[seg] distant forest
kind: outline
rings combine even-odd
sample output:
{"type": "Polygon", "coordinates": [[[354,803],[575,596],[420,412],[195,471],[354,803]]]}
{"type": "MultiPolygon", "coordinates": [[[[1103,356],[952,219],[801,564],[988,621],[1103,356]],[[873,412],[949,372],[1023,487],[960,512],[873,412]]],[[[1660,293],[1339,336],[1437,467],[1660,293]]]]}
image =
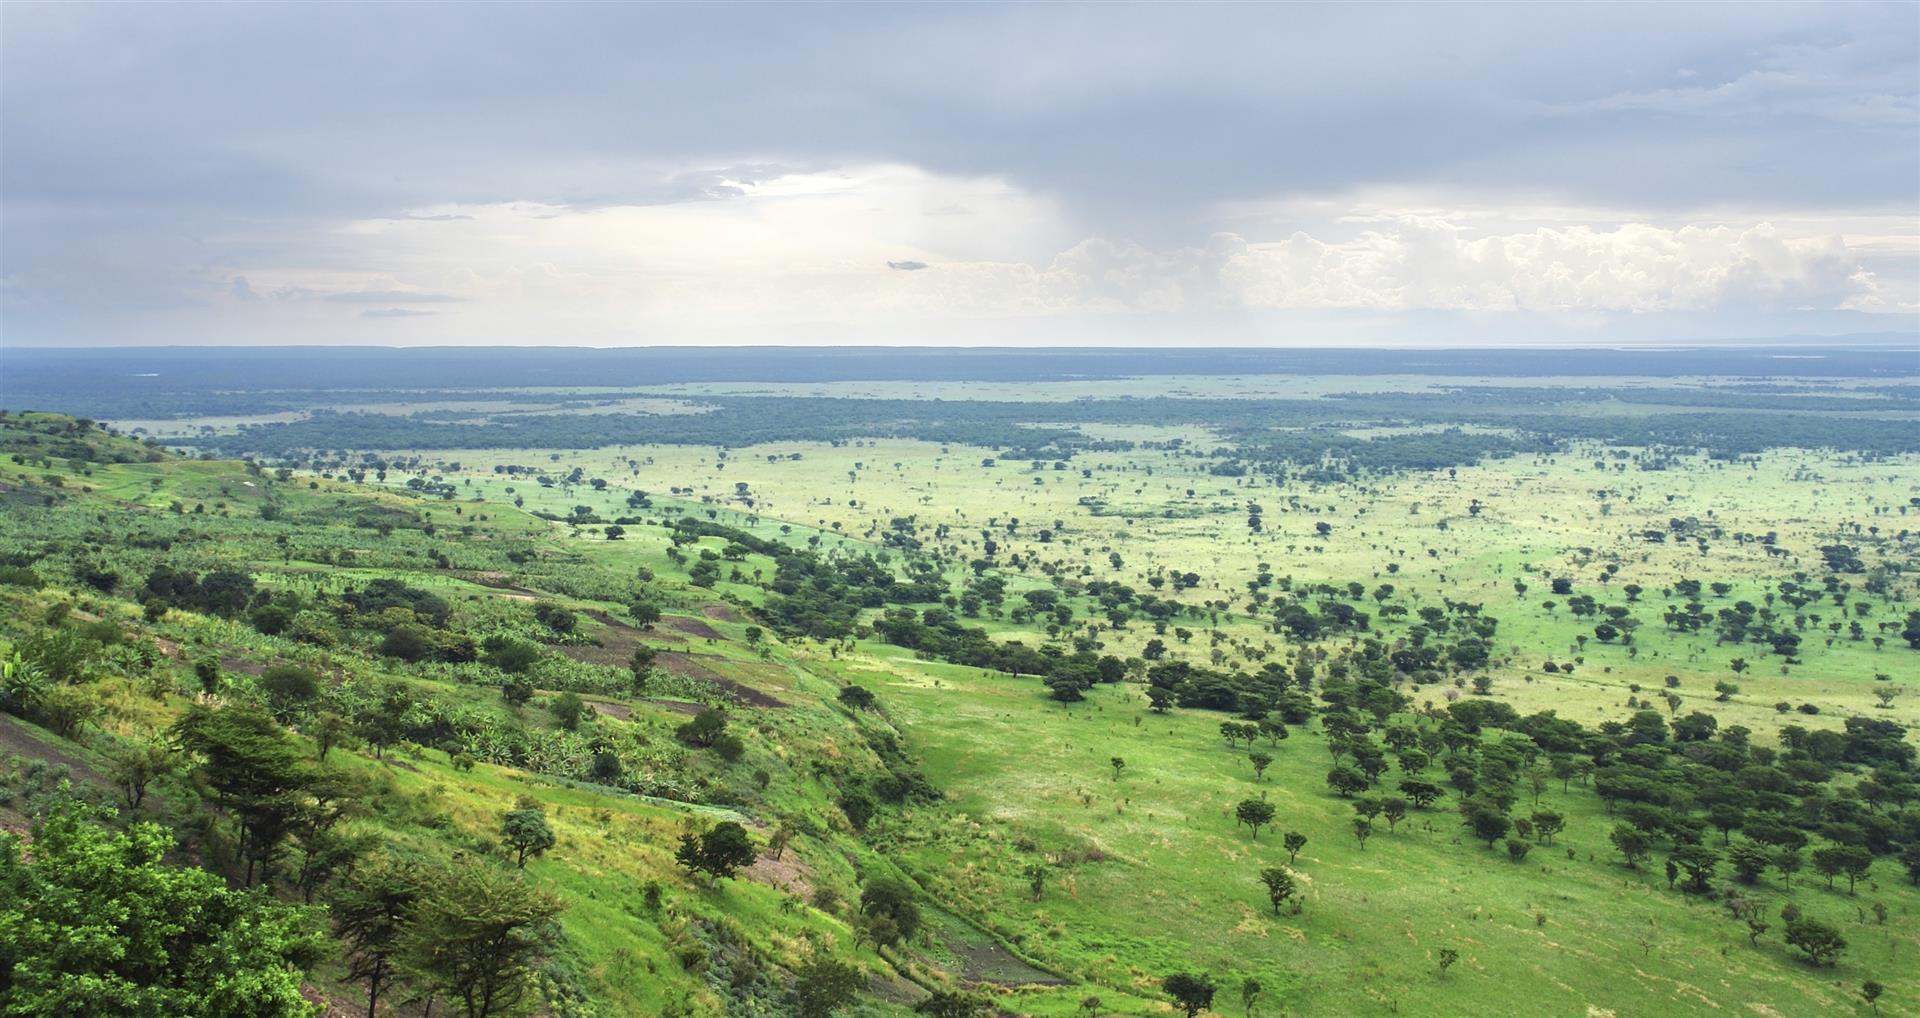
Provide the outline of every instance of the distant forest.
{"type": "Polygon", "coordinates": [[[1717,347],[1682,350],[1263,350],[471,349],[16,350],[7,352],[0,402],[112,419],[311,412],[306,419],[176,439],[173,445],[212,454],[255,456],[286,463],[323,461],[370,450],[424,449],[585,448],[653,443],[738,447],[773,442],[905,438],[982,447],[1004,459],[1066,461],[1083,451],[1129,447],[1079,430],[1085,425],[1201,426],[1225,439],[1215,473],[1330,476],[1456,467],[1493,457],[1554,452],[1578,440],[1730,458],[1778,447],[1829,448],[1870,456],[1920,452],[1920,386],[1920,354],[1895,347],[1807,350],[1717,347]],[[768,395],[681,396],[702,412],[670,415],[629,412],[572,413],[630,395],[610,388],[696,381],[1059,381],[1107,377],[1164,378],[1174,391],[1185,374],[1301,375],[1401,373],[1462,381],[1436,391],[1350,393],[1299,399],[1136,397],[1050,401],[882,399],[768,395]],[[356,406],[478,398],[516,409],[365,413],[356,406]],[[1577,387],[1483,384],[1478,378],[1595,376],[1595,384],[1577,387]],[[1699,374],[1723,379],[1713,384],[1658,384],[1657,380],[1699,374]],[[1836,378],[1870,381],[1841,391],[1828,384],[1836,378]],[[1382,428],[1402,433],[1357,437],[1347,431],[1382,428]],[[1598,379],[1602,375],[1643,379],[1632,386],[1598,379]],[[564,386],[594,386],[594,393],[555,392],[564,386]]]}

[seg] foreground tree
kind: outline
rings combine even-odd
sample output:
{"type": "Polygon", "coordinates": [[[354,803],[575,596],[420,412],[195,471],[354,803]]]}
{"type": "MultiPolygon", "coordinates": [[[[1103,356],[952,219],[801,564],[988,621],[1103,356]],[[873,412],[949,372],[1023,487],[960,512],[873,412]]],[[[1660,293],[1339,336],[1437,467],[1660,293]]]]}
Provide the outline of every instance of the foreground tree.
{"type": "Polygon", "coordinates": [[[399,864],[383,863],[359,869],[330,903],[336,930],[346,944],[349,977],[365,981],[368,988],[367,1015],[377,1016],[380,996],[396,976],[399,951],[424,887],[423,876],[416,868],[399,864]]]}
{"type": "Polygon", "coordinates": [[[1796,917],[1787,922],[1785,928],[1785,939],[1788,944],[1804,952],[1815,966],[1832,964],[1847,947],[1847,942],[1837,929],[1818,920],[1796,917]]]}
{"type": "Polygon", "coordinates": [[[565,906],[556,898],[529,885],[518,872],[483,863],[454,865],[429,876],[402,946],[407,967],[418,974],[428,990],[447,995],[467,1018],[483,1018],[515,1012],[531,987],[534,966],[555,947],[560,933],[555,920],[565,906]]]}
{"type": "Polygon", "coordinates": [[[231,891],[223,879],[198,868],[167,866],[162,861],[174,838],[158,824],[139,823],[122,834],[102,826],[103,817],[75,803],[64,803],[34,829],[30,855],[16,836],[0,835],[0,1001],[8,1015],[190,1015],[211,1018],[304,1018],[314,1011],[299,991],[303,971],[327,949],[315,916],[307,909],[279,904],[261,894],[231,891]]]}

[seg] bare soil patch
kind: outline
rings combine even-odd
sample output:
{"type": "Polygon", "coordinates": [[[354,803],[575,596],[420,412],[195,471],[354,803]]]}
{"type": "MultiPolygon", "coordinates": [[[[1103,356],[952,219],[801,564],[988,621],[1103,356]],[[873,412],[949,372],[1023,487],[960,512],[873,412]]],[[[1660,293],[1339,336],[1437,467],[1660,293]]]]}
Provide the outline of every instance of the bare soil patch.
{"type": "Polygon", "coordinates": [[[94,784],[106,784],[105,778],[83,759],[37,738],[18,721],[8,716],[0,715],[0,755],[12,754],[31,759],[40,759],[69,769],[75,779],[94,784]]]}
{"type": "Polygon", "coordinates": [[[662,624],[673,630],[698,638],[718,640],[722,640],[726,638],[705,621],[684,617],[669,617],[662,620],[662,624]]]}
{"type": "Polygon", "coordinates": [[[629,720],[632,715],[632,710],[628,705],[599,701],[587,701],[588,706],[597,714],[614,718],[618,720],[629,720]]]}
{"type": "Polygon", "coordinates": [[[786,703],[770,695],[727,676],[710,666],[705,662],[726,660],[716,655],[701,655],[684,652],[662,652],[656,658],[656,665],[676,674],[709,682],[723,688],[738,702],[746,706],[764,708],[785,708],[786,703]]]}

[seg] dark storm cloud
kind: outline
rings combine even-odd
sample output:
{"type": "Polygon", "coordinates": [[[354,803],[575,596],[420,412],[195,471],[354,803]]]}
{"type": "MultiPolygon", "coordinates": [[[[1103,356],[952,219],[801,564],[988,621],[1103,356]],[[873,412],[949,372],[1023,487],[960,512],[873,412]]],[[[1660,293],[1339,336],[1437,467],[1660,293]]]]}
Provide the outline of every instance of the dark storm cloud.
{"type": "Polygon", "coordinates": [[[901,261],[888,261],[887,265],[889,269],[900,271],[918,271],[928,268],[927,262],[912,260],[903,260],[901,261]]]}
{"type": "Polygon", "coordinates": [[[107,7],[13,5],[4,32],[8,200],[184,201],[233,207],[334,208],[368,201],[619,200],[637,164],[681,164],[748,152],[817,160],[894,159],[954,172],[999,174],[1058,193],[1148,204],[1472,174],[1487,184],[1559,185],[1589,196],[1663,204],[1707,194],[1795,203],[1907,198],[1920,167],[1914,144],[1888,146],[1888,134],[1914,129],[1915,7],[1632,7],[1365,8],[1251,7],[424,7],[399,6],[107,7]],[[1638,163],[1674,152],[1666,179],[1635,178],[1583,159],[1555,159],[1600,145],[1623,149],[1638,163]],[[1885,111],[1877,122],[1856,116],[1862,104],[1885,111]]]}

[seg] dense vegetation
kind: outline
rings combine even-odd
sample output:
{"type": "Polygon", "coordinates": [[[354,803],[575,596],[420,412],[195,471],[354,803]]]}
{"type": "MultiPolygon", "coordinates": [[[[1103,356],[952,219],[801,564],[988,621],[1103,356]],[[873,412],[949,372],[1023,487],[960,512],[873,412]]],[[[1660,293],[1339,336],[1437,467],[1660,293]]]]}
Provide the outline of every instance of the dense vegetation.
{"type": "Polygon", "coordinates": [[[86,421],[35,412],[0,419],[0,826],[0,1013],[297,1015],[325,999],[367,1014],[1044,1015],[1517,1011],[1553,1000],[1626,1013],[1695,1013],[1753,1001],[1785,1015],[1869,1002],[1896,1009],[1920,990],[1898,961],[1920,898],[1920,791],[1909,686],[1920,669],[1920,542],[1903,519],[1919,504],[1910,389],[1846,396],[1729,384],[1706,390],[1460,388],[1261,401],[1180,396],[1057,402],[699,395],[705,413],[328,413],[169,444],[259,453],[253,461],[184,458],[86,421]],[[1728,979],[1704,989],[1696,960],[1714,949],[1728,979]],[[1613,400],[1648,412],[1584,414],[1568,408],[1613,400]],[[1580,505],[1539,500],[1540,485],[1577,492],[1580,505]]]}

